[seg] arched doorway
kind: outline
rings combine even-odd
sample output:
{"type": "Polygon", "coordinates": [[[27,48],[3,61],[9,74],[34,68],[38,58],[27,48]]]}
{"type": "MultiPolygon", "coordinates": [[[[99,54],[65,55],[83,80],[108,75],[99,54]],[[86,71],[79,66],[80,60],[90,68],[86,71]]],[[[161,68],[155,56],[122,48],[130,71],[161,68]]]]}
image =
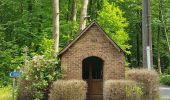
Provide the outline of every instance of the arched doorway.
{"type": "Polygon", "coordinates": [[[83,80],[86,80],[88,85],[87,100],[102,100],[103,98],[103,60],[97,57],[93,56],[90,57],[86,58],[85,58],[82,63],[82,74],[83,80]]]}

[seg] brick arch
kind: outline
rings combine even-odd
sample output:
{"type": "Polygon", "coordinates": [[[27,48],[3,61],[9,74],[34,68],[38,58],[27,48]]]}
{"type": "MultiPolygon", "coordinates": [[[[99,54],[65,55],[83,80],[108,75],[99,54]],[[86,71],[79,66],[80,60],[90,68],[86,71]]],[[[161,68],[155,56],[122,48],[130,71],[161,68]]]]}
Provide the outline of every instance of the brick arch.
{"type": "MultiPolygon", "coordinates": [[[[110,72],[107,70],[115,70],[111,67],[114,67],[114,65],[110,66],[107,64],[109,64],[111,59],[106,55],[102,52],[100,53],[96,52],[98,53],[94,52],[89,52],[91,53],[87,52],[83,54],[82,54],[79,59],[79,64],[81,65],[78,65],[82,67],[82,64],[83,60],[87,58],[92,56],[97,57],[103,60],[103,79],[105,80],[110,79],[114,79],[112,78],[118,77],[113,74],[115,73],[110,73],[113,75],[109,75],[106,73],[110,72]]],[[[82,74],[82,70],[81,73],[79,74],[82,74]]]]}
{"type": "Polygon", "coordinates": [[[104,62],[104,61],[101,57],[95,56],[91,55],[93,56],[89,56],[83,59],[82,61],[91,57],[94,57],[99,59],[104,62]]]}
{"type": "Polygon", "coordinates": [[[103,60],[103,61],[108,60],[108,57],[105,55],[101,53],[94,53],[96,52],[88,53],[89,52],[85,53],[82,55],[81,56],[81,62],[85,59],[92,56],[97,57],[103,60]]]}

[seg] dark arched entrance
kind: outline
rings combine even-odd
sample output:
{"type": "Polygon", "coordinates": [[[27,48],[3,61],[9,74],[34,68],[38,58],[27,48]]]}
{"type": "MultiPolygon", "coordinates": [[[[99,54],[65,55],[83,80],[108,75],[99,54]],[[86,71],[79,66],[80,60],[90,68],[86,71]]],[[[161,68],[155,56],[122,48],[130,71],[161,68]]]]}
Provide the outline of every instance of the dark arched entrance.
{"type": "Polygon", "coordinates": [[[97,57],[93,56],[91,57],[89,57],[83,60],[82,65],[83,69],[82,67],[82,74],[83,80],[86,80],[88,85],[87,100],[102,100],[103,94],[103,60],[97,57]]]}

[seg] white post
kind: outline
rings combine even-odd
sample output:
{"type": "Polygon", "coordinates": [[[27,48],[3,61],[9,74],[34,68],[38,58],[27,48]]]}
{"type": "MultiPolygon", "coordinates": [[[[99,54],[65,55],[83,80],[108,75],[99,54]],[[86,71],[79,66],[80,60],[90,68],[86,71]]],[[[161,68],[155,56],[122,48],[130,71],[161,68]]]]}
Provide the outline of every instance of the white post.
{"type": "Polygon", "coordinates": [[[151,58],[150,53],[151,55],[150,51],[150,47],[148,46],[146,47],[147,55],[147,64],[148,70],[151,70],[151,67],[150,56],[151,58]]]}

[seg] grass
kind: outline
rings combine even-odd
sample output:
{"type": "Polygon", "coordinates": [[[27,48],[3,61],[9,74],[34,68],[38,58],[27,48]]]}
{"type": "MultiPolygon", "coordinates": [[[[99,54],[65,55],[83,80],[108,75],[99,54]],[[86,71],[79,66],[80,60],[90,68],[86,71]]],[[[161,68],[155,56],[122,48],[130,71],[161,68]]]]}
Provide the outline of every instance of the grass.
{"type": "MultiPolygon", "coordinates": [[[[10,85],[4,87],[0,87],[0,100],[12,100],[12,86],[10,85]]],[[[16,100],[16,88],[18,87],[15,87],[15,91],[14,100],[16,100]]]]}
{"type": "Polygon", "coordinates": [[[0,87],[0,100],[11,100],[12,98],[12,87],[11,86],[7,86],[5,87],[0,87]]]}

